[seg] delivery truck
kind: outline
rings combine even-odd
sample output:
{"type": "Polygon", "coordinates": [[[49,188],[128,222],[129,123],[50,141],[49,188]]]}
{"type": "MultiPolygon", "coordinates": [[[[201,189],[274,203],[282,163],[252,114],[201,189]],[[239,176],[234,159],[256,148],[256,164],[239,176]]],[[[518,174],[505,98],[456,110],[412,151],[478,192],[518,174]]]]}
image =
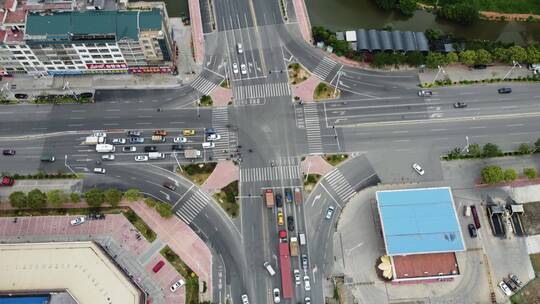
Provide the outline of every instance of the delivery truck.
{"type": "Polygon", "coordinates": [[[290,255],[293,256],[298,256],[298,241],[297,237],[290,237],[290,255]]]}
{"type": "Polygon", "coordinates": [[[110,144],[97,144],[96,147],[96,151],[99,153],[108,153],[115,152],[115,146],[114,146],[110,144]]]}
{"type": "Polygon", "coordinates": [[[184,155],[186,159],[193,159],[200,158],[201,156],[201,152],[200,150],[192,149],[188,149],[184,150],[184,155]]]}
{"type": "Polygon", "coordinates": [[[84,144],[87,145],[94,145],[101,144],[105,143],[105,137],[101,136],[89,136],[85,138],[84,144]]]}
{"type": "Polygon", "coordinates": [[[163,159],[165,158],[165,155],[163,153],[159,152],[150,152],[149,154],[148,152],[148,157],[150,160],[163,159]]]}
{"type": "Polygon", "coordinates": [[[265,192],[265,196],[266,204],[267,208],[273,208],[273,207],[275,203],[274,199],[274,195],[272,189],[266,189],[265,192]]]}
{"type": "Polygon", "coordinates": [[[151,138],[152,142],[165,142],[165,140],[166,140],[164,136],[160,135],[153,135],[151,138]]]}

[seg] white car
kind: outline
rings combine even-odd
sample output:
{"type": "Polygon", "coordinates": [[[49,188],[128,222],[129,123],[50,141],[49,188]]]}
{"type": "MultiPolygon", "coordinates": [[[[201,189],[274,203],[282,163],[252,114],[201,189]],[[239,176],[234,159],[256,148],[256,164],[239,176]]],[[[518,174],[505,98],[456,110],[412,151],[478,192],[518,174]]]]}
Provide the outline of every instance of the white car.
{"type": "Polygon", "coordinates": [[[242,304],[249,304],[248,296],[249,295],[245,294],[241,296],[242,302],[242,304]]]}
{"type": "Polygon", "coordinates": [[[336,207],[330,206],[329,206],[327,210],[325,218],[327,219],[331,219],[333,215],[335,208],[336,207]]]}
{"type": "Polygon", "coordinates": [[[418,174],[422,176],[423,174],[424,176],[425,171],[423,169],[418,163],[414,163],[412,166],[412,167],[418,174]]]}
{"type": "Polygon", "coordinates": [[[432,91],[426,90],[422,90],[418,91],[418,96],[423,97],[427,97],[432,96],[432,91]]]}
{"type": "Polygon", "coordinates": [[[242,75],[246,75],[247,73],[247,69],[245,64],[241,64],[241,73],[242,75]]]}
{"type": "Polygon", "coordinates": [[[140,162],[144,161],[148,161],[149,157],[148,159],[148,156],[144,155],[138,155],[135,157],[135,161],[140,162]]]}
{"type": "Polygon", "coordinates": [[[305,297],[304,302],[304,304],[311,304],[311,300],[310,297],[305,297]]]}
{"type": "Polygon", "coordinates": [[[243,52],[243,48],[241,43],[237,43],[237,50],[239,54],[242,54],[243,52]]]}
{"type": "Polygon", "coordinates": [[[184,281],[180,279],[181,280],[176,281],[170,288],[171,292],[174,292],[179,288],[184,285],[185,285],[185,282],[184,281]]]}
{"type": "Polygon", "coordinates": [[[106,154],[102,155],[102,160],[107,160],[111,161],[115,159],[115,155],[113,154],[106,154]]]}
{"type": "Polygon", "coordinates": [[[206,149],[213,148],[215,147],[215,143],[211,142],[203,142],[202,144],[202,148],[206,149]]]}
{"type": "Polygon", "coordinates": [[[116,138],[112,140],[112,143],[115,144],[124,144],[126,143],[126,139],[122,138],[116,138]]]}
{"type": "Polygon", "coordinates": [[[273,293],[273,298],[275,304],[280,303],[280,290],[278,288],[274,288],[273,293]]]}
{"type": "Polygon", "coordinates": [[[98,137],[105,137],[108,135],[104,132],[95,132],[93,135],[93,136],[98,137]]]}
{"type": "Polygon", "coordinates": [[[207,141],[216,141],[221,139],[221,136],[218,134],[214,134],[216,133],[212,134],[211,134],[207,136],[207,141]]]}
{"type": "Polygon", "coordinates": [[[294,274],[296,285],[300,285],[301,284],[301,280],[300,271],[297,269],[296,268],[293,272],[294,274]]]}
{"type": "Polygon", "coordinates": [[[238,65],[237,63],[233,63],[232,70],[233,68],[233,73],[236,74],[238,74],[239,70],[238,69],[238,65]]]}
{"type": "Polygon", "coordinates": [[[304,287],[306,291],[310,291],[311,287],[310,289],[310,285],[309,276],[305,275],[307,276],[304,276],[304,287]]]}
{"type": "Polygon", "coordinates": [[[94,173],[99,174],[105,174],[106,172],[107,171],[103,168],[94,168],[93,171],[94,173]]]}
{"type": "Polygon", "coordinates": [[[72,226],[76,226],[81,224],[85,222],[86,220],[84,216],[80,216],[82,217],[78,217],[70,221],[70,223],[72,226]]]}
{"type": "Polygon", "coordinates": [[[174,139],[173,137],[173,142],[176,143],[187,143],[187,138],[183,137],[175,137],[174,139]]]}
{"type": "Polygon", "coordinates": [[[503,281],[501,281],[498,285],[503,292],[508,296],[511,296],[512,294],[511,290],[510,289],[507,284],[503,281]]]}

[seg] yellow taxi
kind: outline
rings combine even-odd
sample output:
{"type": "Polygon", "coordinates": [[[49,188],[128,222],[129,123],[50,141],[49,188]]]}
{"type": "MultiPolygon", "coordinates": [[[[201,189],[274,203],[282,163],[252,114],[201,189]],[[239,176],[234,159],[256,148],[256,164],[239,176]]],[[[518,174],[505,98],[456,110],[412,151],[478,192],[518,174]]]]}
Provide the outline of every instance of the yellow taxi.
{"type": "Polygon", "coordinates": [[[183,130],[183,135],[186,136],[190,136],[195,135],[195,130],[193,129],[187,129],[183,130]]]}
{"type": "Polygon", "coordinates": [[[277,214],[277,220],[279,226],[280,224],[280,226],[284,225],[284,219],[283,212],[279,211],[277,214]]]}

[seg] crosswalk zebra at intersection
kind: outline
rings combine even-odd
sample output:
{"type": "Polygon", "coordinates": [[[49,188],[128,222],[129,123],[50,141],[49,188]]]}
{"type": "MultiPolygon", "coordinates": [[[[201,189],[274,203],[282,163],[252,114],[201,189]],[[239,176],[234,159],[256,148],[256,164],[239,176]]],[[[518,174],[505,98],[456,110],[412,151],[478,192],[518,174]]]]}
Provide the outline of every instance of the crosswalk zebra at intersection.
{"type": "Polygon", "coordinates": [[[238,86],[233,86],[233,95],[235,100],[253,99],[260,98],[268,97],[287,96],[291,94],[289,84],[282,82],[276,83],[268,83],[248,85],[238,86]]]}
{"type": "Polygon", "coordinates": [[[356,192],[338,169],[334,169],[333,171],[328,174],[325,178],[325,180],[336,193],[340,199],[344,202],[346,202],[352,197],[356,194],[356,192]]]}
{"type": "Polygon", "coordinates": [[[308,150],[310,153],[319,154],[323,152],[322,141],[320,126],[318,111],[316,104],[306,104],[304,107],[304,125],[306,130],[308,145],[308,150]]]}
{"type": "Polygon", "coordinates": [[[322,80],[324,81],[328,76],[334,69],[338,64],[338,63],[332,60],[327,57],[324,57],[323,59],[317,66],[313,71],[313,75],[314,74],[322,80]]]}
{"type": "Polygon", "coordinates": [[[212,128],[221,136],[220,140],[214,142],[215,146],[213,150],[213,159],[226,159],[229,154],[230,144],[230,135],[229,131],[227,127],[229,121],[228,114],[228,107],[216,107],[212,109],[212,128]]]}
{"type": "Polygon", "coordinates": [[[201,75],[200,75],[191,83],[191,87],[192,87],[204,95],[207,95],[214,90],[217,86],[218,85],[205,78],[201,75]]]}
{"type": "Polygon", "coordinates": [[[209,204],[210,198],[198,188],[195,193],[175,212],[177,216],[187,224],[189,225],[197,216],[201,211],[201,210],[209,204]]]}
{"type": "Polygon", "coordinates": [[[298,166],[276,166],[272,167],[247,168],[241,169],[240,178],[242,182],[254,182],[261,181],[284,180],[293,180],[298,179],[301,177],[298,166]]]}

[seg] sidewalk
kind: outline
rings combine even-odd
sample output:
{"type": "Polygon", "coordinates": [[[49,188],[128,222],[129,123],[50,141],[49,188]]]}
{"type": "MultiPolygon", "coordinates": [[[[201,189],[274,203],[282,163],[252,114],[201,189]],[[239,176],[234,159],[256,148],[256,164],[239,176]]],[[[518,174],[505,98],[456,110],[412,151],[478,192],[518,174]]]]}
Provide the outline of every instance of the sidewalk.
{"type": "Polygon", "coordinates": [[[301,172],[304,174],[318,174],[322,176],[326,175],[326,174],[335,168],[325,161],[322,156],[318,155],[308,156],[301,162],[301,172]]]}
{"type": "Polygon", "coordinates": [[[310,44],[313,44],[313,41],[311,33],[311,26],[306,6],[304,0],[293,0],[293,4],[295,11],[299,24],[300,31],[305,41],[310,44]]]}
{"type": "Polygon", "coordinates": [[[202,24],[202,20],[200,10],[200,4],[198,0],[189,0],[188,3],[189,7],[191,24],[192,34],[193,50],[196,63],[202,64],[204,57],[204,40],[202,24]]]}
{"type": "Polygon", "coordinates": [[[178,55],[176,61],[179,76],[183,79],[183,83],[187,83],[193,81],[202,70],[202,65],[195,62],[192,51],[192,25],[184,25],[181,18],[171,18],[169,23],[173,32],[173,38],[178,49],[178,55]]]}
{"type": "Polygon", "coordinates": [[[9,206],[9,203],[3,203],[7,202],[10,194],[16,191],[28,192],[32,190],[37,188],[44,192],[47,192],[51,190],[62,190],[67,193],[76,192],[80,193],[82,190],[83,179],[43,179],[41,180],[29,179],[27,180],[16,180],[14,185],[11,187],[0,187],[0,202],[3,202],[0,205],[0,209],[5,209],[4,206],[9,206]]]}
{"type": "Polygon", "coordinates": [[[304,102],[310,102],[314,101],[314,93],[315,89],[320,82],[319,78],[314,75],[311,75],[308,79],[302,82],[298,85],[292,85],[292,93],[293,97],[297,96],[304,102]]]}
{"type": "Polygon", "coordinates": [[[214,170],[205,182],[200,188],[210,194],[218,191],[226,186],[232,182],[239,179],[239,168],[231,161],[219,161],[217,165],[214,170]]]}
{"type": "MultiPolygon", "coordinates": [[[[486,79],[502,79],[513,67],[506,65],[499,65],[489,66],[485,69],[473,69],[463,65],[457,64],[444,67],[444,73],[438,73],[437,80],[449,79],[453,82],[458,82],[466,80],[473,81],[480,81],[486,79]]],[[[515,78],[533,76],[533,73],[525,67],[520,68],[516,67],[508,74],[507,78],[515,78]]],[[[424,72],[419,74],[420,83],[432,83],[438,71],[430,69],[424,72]]]]}

